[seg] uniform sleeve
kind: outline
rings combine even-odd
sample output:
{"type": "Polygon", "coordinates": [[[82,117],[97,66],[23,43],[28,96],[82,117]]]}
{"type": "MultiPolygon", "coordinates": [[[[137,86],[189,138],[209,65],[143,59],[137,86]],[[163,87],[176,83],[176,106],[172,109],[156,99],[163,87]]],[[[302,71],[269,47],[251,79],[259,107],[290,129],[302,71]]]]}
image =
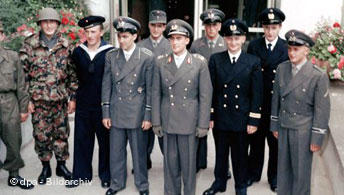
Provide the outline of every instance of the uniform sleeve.
{"type": "MultiPolygon", "coordinates": [[[[22,69],[24,73],[25,90],[29,93],[29,82],[30,84],[31,77],[29,74],[31,64],[32,64],[30,60],[30,56],[32,56],[32,49],[29,45],[24,42],[24,43],[21,49],[20,48],[19,57],[21,63],[22,69]]],[[[29,94],[29,99],[32,97],[32,96],[33,95],[29,94]]]]}
{"type": "Polygon", "coordinates": [[[213,89],[207,62],[204,58],[203,64],[202,64],[199,76],[199,109],[198,128],[207,129],[209,128],[210,115],[210,111],[212,102],[212,99],[213,89]]]}
{"type": "Polygon", "coordinates": [[[112,82],[111,76],[112,78],[111,71],[111,66],[110,55],[109,51],[106,55],[105,62],[103,77],[102,84],[101,104],[102,108],[102,115],[103,119],[108,118],[110,118],[110,99],[112,91],[111,84],[112,86],[111,80],[112,82]]]}
{"type": "Polygon", "coordinates": [[[330,106],[329,85],[329,81],[327,75],[323,73],[318,81],[316,85],[315,91],[314,102],[314,116],[312,128],[311,143],[317,145],[317,146],[321,146],[323,141],[324,136],[327,132],[330,114],[330,106]]]}
{"type": "Polygon", "coordinates": [[[279,83],[280,81],[279,77],[280,73],[280,66],[278,66],[276,75],[274,81],[275,79],[275,83],[273,85],[273,93],[271,103],[271,116],[270,127],[270,131],[278,131],[279,123],[279,119],[280,101],[280,87],[279,83]]]}
{"type": "Polygon", "coordinates": [[[146,61],[145,63],[146,63],[145,77],[146,81],[146,98],[145,109],[144,120],[147,121],[151,121],[151,117],[152,103],[151,105],[152,99],[152,84],[153,66],[153,57],[149,57],[146,61]]]}
{"type": "Polygon", "coordinates": [[[73,61],[71,57],[71,51],[70,54],[68,57],[68,64],[67,71],[68,79],[67,84],[69,95],[69,97],[71,101],[75,101],[76,97],[76,93],[78,86],[76,71],[76,65],[73,61]]]}
{"type": "Polygon", "coordinates": [[[210,58],[208,68],[209,66],[209,69],[210,77],[213,89],[213,93],[211,94],[212,100],[210,112],[211,112],[210,116],[210,120],[214,120],[214,108],[216,103],[215,94],[215,90],[216,90],[215,88],[216,84],[215,86],[216,75],[216,71],[215,66],[216,68],[215,61],[213,55],[210,58]]]}
{"type": "Polygon", "coordinates": [[[161,126],[161,114],[160,116],[161,110],[161,86],[160,69],[158,64],[157,59],[155,59],[153,65],[153,72],[152,91],[152,125],[155,126],[161,126]]]}
{"type": "Polygon", "coordinates": [[[191,45],[190,49],[190,53],[197,53],[195,49],[195,43],[194,41],[191,45]]]}
{"type": "Polygon", "coordinates": [[[255,55],[253,48],[253,46],[252,42],[250,42],[247,49],[247,53],[254,55],[255,55]]]}
{"type": "Polygon", "coordinates": [[[22,66],[18,56],[17,54],[14,55],[15,61],[15,63],[17,71],[17,77],[16,75],[17,80],[17,84],[16,95],[18,99],[20,113],[27,113],[28,111],[29,95],[27,91],[25,80],[25,74],[23,70],[23,66],[22,66]]]}
{"type": "Polygon", "coordinates": [[[253,67],[253,70],[251,80],[251,100],[249,117],[248,124],[254,126],[258,126],[261,116],[261,109],[262,101],[263,95],[262,97],[263,91],[263,82],[261,69],[260,62],[258,59],[257,61],[253,67]]]}

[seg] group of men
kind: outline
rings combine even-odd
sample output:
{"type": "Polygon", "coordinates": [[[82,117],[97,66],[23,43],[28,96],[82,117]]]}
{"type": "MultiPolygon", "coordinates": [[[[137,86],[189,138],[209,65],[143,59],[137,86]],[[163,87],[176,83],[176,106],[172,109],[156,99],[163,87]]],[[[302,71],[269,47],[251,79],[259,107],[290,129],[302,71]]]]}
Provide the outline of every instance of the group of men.
{"type": "MultiPolygon", "coordinates": [[[[167,22],[166,12],[154,9],[149,16],[150,37],[135,44],[141,24],[131,17],[117,17],[112,24],[116,30],[120,47],[114,48],[103,40],[105,18],[98,16],[89,16],[79,20],[78,25],[85,29],[87,41],[73,50],[68,43],[58,32],[58,27],[61,22],[58,13],[53,8],[44,8],[39,12],[38,24],[42,30],[26,39],[18,55],[13,52],[0,47],[0,87],[1,137],[7,147],[7,156],[3,168],[9,171],[8,185],[30,190],[34,187],[29,181],[19,176],[18,170],[25,165],[20,156],[21,137],[20,132],[20,121],[25,121],[30,113],[32,114],[33,134],[35,141],[35,150],[42,163],[42,171],[38,178],[39,184],[45,184],[52,173],[49,161],[54,153],[57,161],[56,174],[69,181],[66,187],[77,187],[82,182],[90,182],[92,178],[92,159],[95,135],[99,145],[99,162],[98,169],[102,187],[107,188],[106,195],[113,195],[125,188],[127,175],[127,155],[126,146],[129,141],[132,156],[135,185],[141,195],[149,194],[148,170],[152,167],[151,154],[156,134],[164,160],[164,195],[186,194],[194,195],[196,186],[196,172],[207,167],[207,135],[210,128],[214,137],[216,157],[213,184],[202,194],[210,195],[226,191],[227,181],[231,176],[229,160],[231,156],[236,195],[247,195],[247,187],[260,180],[264,161],[265,137],[269,146],[268,180],[271,190],[284,195],[310,194],[310,185],[312,153],[319,150],[328,127],[330,105],[327,75],[306,59],[309,49],[315,44],[310,37],[296,29],[286,32],[286,41],[278,36],[286,16],[278,8],[267,8],[258,16],[264,30],[264,37],[251,41],[246,52],[242,48],[249,30],[244,22],[237,19],[224,20],[225,14],[217,9],[206,9],[200,16],[205,28],[205,36],[193,42],[189,52],[187,48],[193,37],[193,28],[186,22],[177,18],[167,22]],[[69,156],[67,139],[69,135],[68,114],[75,112],[74,160],[72,174],[64,165],[69,156]],[[13,178],[22,182],[13,184],[9,181],[13,178]]],[[[0,26],[0,41],[3,36],[3,30],[0,26]]]]}

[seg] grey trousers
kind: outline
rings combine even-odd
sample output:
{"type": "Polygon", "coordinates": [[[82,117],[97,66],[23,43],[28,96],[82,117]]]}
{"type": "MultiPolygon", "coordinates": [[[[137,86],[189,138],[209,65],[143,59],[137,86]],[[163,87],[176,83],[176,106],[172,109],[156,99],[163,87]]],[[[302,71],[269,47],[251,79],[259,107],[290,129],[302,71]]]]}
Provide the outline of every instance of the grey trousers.
{"type": "Polygon", "coordinates": [[[129,139],[130,150],[131,149],[133,163],[134,175],[135,184],[138,190],[141,191],[149,189],[148,177],[147,166],[147,136],[147,132],[144,132],[141,128],[135,129],[119,129],[112,126],[110,133],[110,163],[111,183],[110,188],[114,190],[119,190],[124,189],[126,185],[127,173],[127,153],[126,146],[129,139]]]}
{"type": "Polygon", "coordinates": [[[196,173],[196,152],[198,143],[198,140],[195,136],[195,134],[188,135],[184,135],[170,134],[165,133],[163,137],[164,147],[164,195],[181,195],[181,183],[183,180],[184,195],[195,195],[196,173]]]}
{"type": "Polygon", "coordinates": [[[278,159],[277,182],[277,195],[309,195],[310,193],[311,178],[312,160],[312,156],[313,154],[310,150],[311,133],[311,129],[300,129],[298,130],[281,128],[279,132],[278,139],[278,159]]]}

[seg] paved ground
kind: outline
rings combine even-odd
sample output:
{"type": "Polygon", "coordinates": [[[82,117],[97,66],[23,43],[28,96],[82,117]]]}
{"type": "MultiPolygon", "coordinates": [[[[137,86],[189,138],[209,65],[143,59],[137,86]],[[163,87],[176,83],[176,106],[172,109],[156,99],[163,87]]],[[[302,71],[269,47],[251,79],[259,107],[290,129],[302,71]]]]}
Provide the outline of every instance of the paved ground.
{"type": "MultiPolygon", "coordinates": [[[[8,173],[3,170],[0,171],[0,195],[17,195],[30,194],[34,195],[41,194],[57,195],[62,194],[93,194],[105,194],[106,190],[101,187],[99,178],[97,176],[97,160],[94,158],[93,163],[94,167],[94,180],[89,184],[85,184],[73,189],[68,189],[63,186],[64,180],[55,176],[55,171],[56,161],[52,159],[51,163],[53,170],[53,175],[51,179],[51,185],[37,185],[33,190],[25,191],[18,188],[8,187],[7,182],[8,173]]],[[[162,157],[157,142],[156,143],[152,155],[153,167],[149,172],[150,191],[152,195],[163,195],[163,168],[162,157]]],[[[210,186],[214,178],[213,174],[215,154],[215,150],[212,136],[211,134],[208,138],[209,147],[208,150],[208,169],[198,172],[197,179],[196,194],[199,195],[210,186]]],[[[23,149],[21,153],[26,165],[23,169],[20,170],[20,174],[30,180],[35,182],[41,170],[41,164],[36,155],[33,148],[35,146],[31,143],[23,149]]],[[[248,189],[248,194],[257,195],[273,195],[274,193],[270,191],[269,185],[267,181],[266,172],[266,165],[265,165],[262,179],[259,183],[255,184],[248,189]]],[[[130,172],[132,166],[131,155],[128,151],[128,174],[127,185],[126,189],[117,194],[122,195],[133,195],[138,193],[134,185],[133,176],[130,172]]],[[[72,166],[73,140],[73,129],[69,138],[70,144],[71,159],[67,161],[67,165],[70,169],[72,166]]],[[[235,194],[234,189],[234,183],[232,178],[228,183],[227,191],[223,193],[217,193],[220,194],[235,194]]],[[[97,157],[98,155],[98,146],[95,147],[94,157],[97,157]]],[[[73,127],[73,122],[70,123],[71,127],[73,127]]]]}

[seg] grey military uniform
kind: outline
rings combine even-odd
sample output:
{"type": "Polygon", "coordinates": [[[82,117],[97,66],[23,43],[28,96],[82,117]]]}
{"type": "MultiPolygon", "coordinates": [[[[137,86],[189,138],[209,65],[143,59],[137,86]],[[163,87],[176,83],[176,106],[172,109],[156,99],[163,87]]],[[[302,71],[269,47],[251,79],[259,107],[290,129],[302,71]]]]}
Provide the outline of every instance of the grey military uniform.
{"type": "Polygon", "coordinates": [[[208,40],[205,36],[198,39],[193,42],[191,46],[190,51],[192,53],[197,53],[201,55],[207,59],[208,62],[209,60],[211,55],[215,53],[221,52],[226,50],[227,48],[224,42],[224,38],[219,35],[213,48],[209,46],[208,40]]]}
{"type": "Polygon", "coordinates": [[[292,65],[289,60],[278,66],[275,80],[272,100],[271,117],[271,121],[270,130],[279,132],[278,141],[278,169],[277,184],[278,194],[289,195],[305,195],[310,194],[310,189],[312,157],[312,153],[310,150],[310,144],[322,145],[322,140],[327,132],[330,110],[329,85],[327,75],[319,68],[310,62],[306,62],[295,76],[292,76],[292,65]]]}
{"type": "Polygon", "coordinates": [[[196,127],[200,128],[207,129],[209,124],[212,92],[212,87],[207,62],[201,55],[188,53],[178,69],[172,54],[157,57],[154,67],[152,101],[152,122],[153,126],[162,126],[164,137],[164,164],[165,194],[181,194],[181,176],[183,177],[184,189],[184,195],[190,195],[195,194],[195,183],[196,161],[195,163],[197,144],[197,140],[195,136],[196,131],[196,127]]]}
{"type": "Polygon", "coordinates": [[[154,56],[159,56],[164,54],[168,54],[172,51],[170,43],[165,37],[162,37],[160,41],[155,48],[154,46],[153,48],[153,43],[150,37],[147,38],[141,41],[137,44],[139,47],[143,47],[153,52],[154,56]]]}
{"type": "Polygon", "coordinates": [[[102,106],[103,118],[111,118],[112,125],[110,133],[110,155],[111,189],[115,190],[119,190],[124,188],[126,184],[127,171],[126,154],[126,146],[129,139],[132,154],[135,182],[136,187],[141,191],[148,189],[148,180],[146,160],[146,146],[147,134],[141,128],[142,120],[151,121],[151,93],[152,71],[152,53],[148,50],[137,46],[127,62],[122,49],[113,49],[106,54],[106,58],[102,86],[102,106]]]}
{"type": "Polygon", "coordinates": [[[6,146],[7,150],[6,159],[2,167],[10,172],[17,171],[25,165],[20,155],[21,139],[20,113],[28,113],[27,109],[29,98],[27,91],[25,89],[25,76],[17,54],[16,52],[5,49],[0,46],[0,137],[3,141],[6,146]]]}

